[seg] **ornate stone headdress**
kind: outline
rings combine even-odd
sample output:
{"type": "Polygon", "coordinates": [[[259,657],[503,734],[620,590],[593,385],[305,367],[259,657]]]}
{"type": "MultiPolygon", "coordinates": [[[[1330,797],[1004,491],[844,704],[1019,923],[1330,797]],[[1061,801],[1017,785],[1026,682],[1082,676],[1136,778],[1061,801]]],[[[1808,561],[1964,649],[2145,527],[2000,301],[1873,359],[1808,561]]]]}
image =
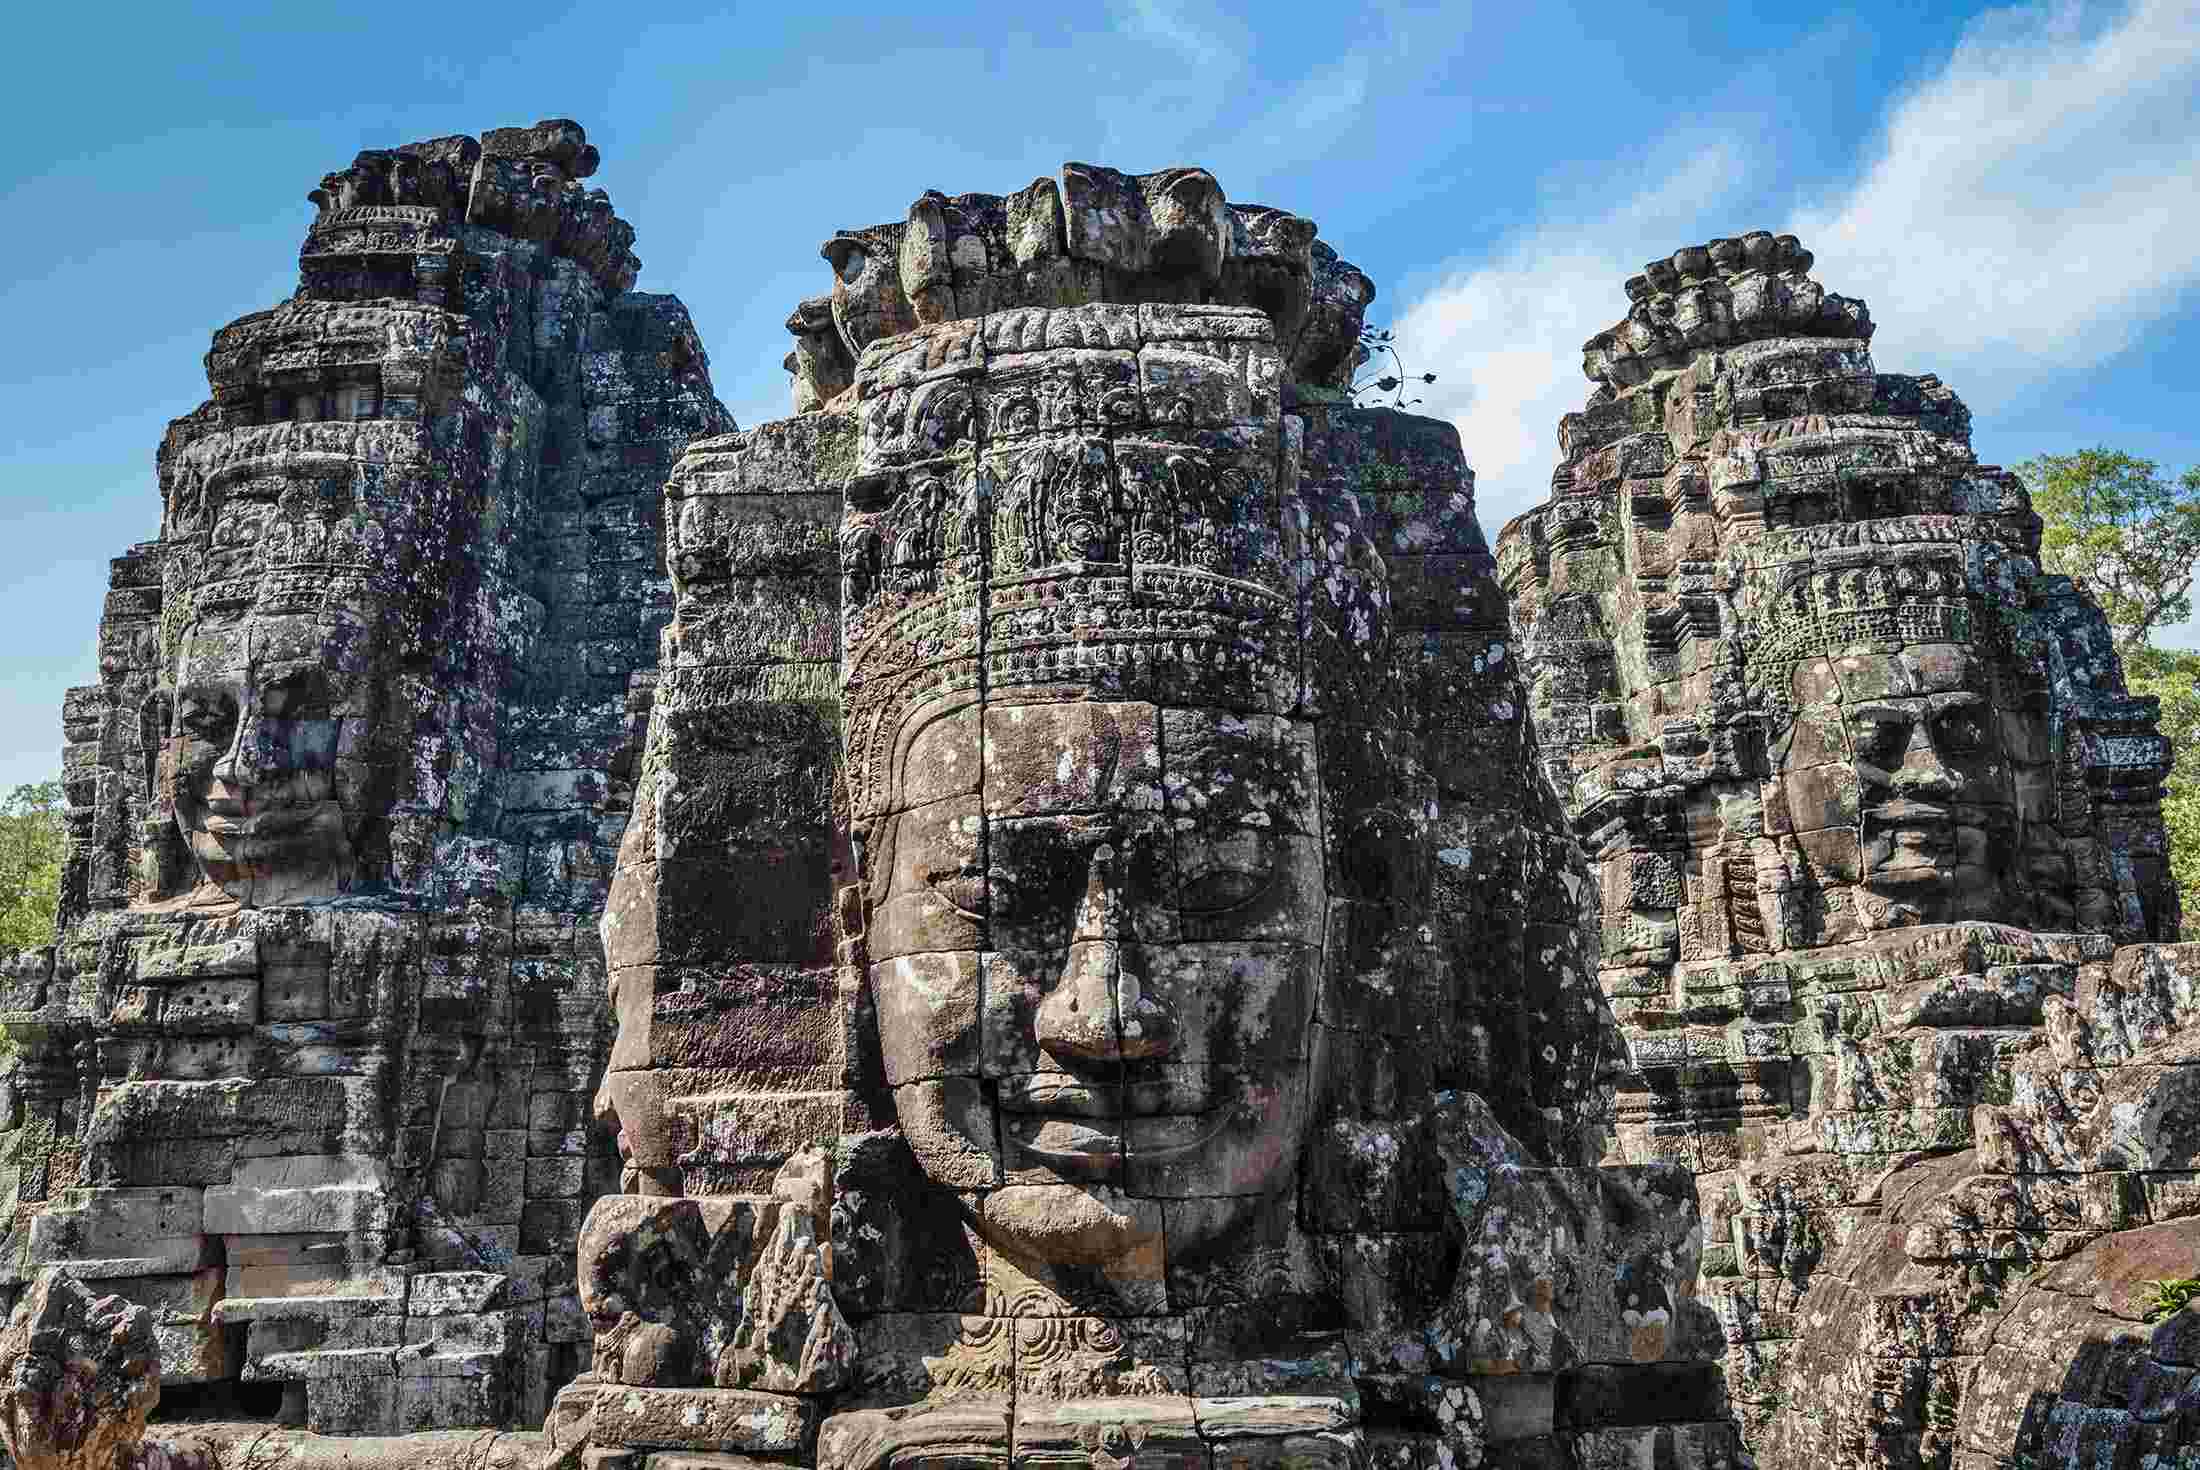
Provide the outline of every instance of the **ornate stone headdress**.
{"type": "Polygon", "coordinates": [[[1274,714],[1298,703],[1301,635],[1279,491],[1288,461],[1274,389],[1280,364],[1267,318],[1252,309],[1099,305],[1018,311],[921,330],[868,351],[856,377],[863,428],[858,473],[840,532],[849,778],[858,815],[884,810],[891,797],[895,741],[912,711],[1014,691],[1019,699],[1098,697],[1193,702],[1274,714]]]}
{"type": "MultiPolygon", "coordinates": [[[[1584,344],[1584,373],[1599,385],[1583,411],[1565,418],[1551,500],[1507,526],[1498,550],[1524,640],[1547,765],[1581,832],[1642,853],[1713,846],[1683,814],[1707,790],[1746,813],[1765,774],[1766,743],[1792,714],[1796,667],[1811,660],[1945,643],[1971,645],[1994,670],[1996,703],[2041,714],[2049,741],[2027,763],[2058,762],[2050,793],[2061,835],[2151,857],[2160,844],[2153,802],[2167,754],[2148,707],[2125,693],[2102,615],[2069,581],[2042,572],[2038,520],[2017,477],[1975,460],[1966,409],[1937,379],[1879,373],[1866,348],[1872,325],[1863,303],[1831,294],[1807,276],[1812,257],[1790,237],[1758,233],[1679,250],[1628,283],[1629,315],[1584,344]]],[[[2136,887],[2161,890],[2159,876],[2140,876],[2136,887]]]]}
{"type": "Polygon", "coordinates": [[[407,506],[385,506],[378,514],[361,505],[357,481],[362,465],[349,454],[278,451],[220,466],[189,490],[193,504],[173,506],[171,519],[195,522],[200,534],[176,548],[167,561],[171,576],[168,601],[184,622],[202,616],[246,611],[297,612],[355,605],[372,590],[377,569],[391,569],[396,544],[406,539],[407,506]]]}
{"type": "Polygon", "coordinates": [[[1797,665],[1815,659],[1916,643],[1990,644],[1999,647],[2003,641],[1999,618],[1971,582],[1963,545],[1935,540],[1824,553],[1780,569],[1763,597],[1741,599],[1735,611],[1736,648],[1748,688],[1763,711],[1777,714],[1791,703],[1792,674],[1797,665]]]}

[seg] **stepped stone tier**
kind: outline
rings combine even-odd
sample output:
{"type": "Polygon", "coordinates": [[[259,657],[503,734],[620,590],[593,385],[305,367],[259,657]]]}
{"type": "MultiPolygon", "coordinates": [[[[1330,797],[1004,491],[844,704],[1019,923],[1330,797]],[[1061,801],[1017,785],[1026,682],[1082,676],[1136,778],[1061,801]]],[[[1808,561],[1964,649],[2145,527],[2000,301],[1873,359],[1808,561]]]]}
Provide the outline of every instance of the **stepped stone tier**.
{"type": "Polygon", "coordinates": [[[161,535],[117,558],[98,642],[100,682],[67,695],[64,758],[71,838],[57,946],[10,965],[0,1021],[21,1052],[5,1091],[3,1283],[11,1297],[50,1265],[148,1311],[169,1411],[257,1405],[318,1430],[364,1434],[538,1420],[589,1352],[570,1262],[584,1211],[617,1177],[616,1152],[589,1107],[612,1038],[595,932],[628,804],[656,636],[673,611],[658,533],[663,477],[690,436],[729,428],[684,309],[633,290],[632,230],[584,180],[596,162],[577,124],[554,122],[368,152],[320,183],[293,297],[214,334],[207,403],[172,425],[160,448],[161,535]]]}
{"type": "Polygon", "coordinates": [[[1761,1465],[2122,1465],[2141,1452],[2200,1454],[2200,1423],[2174,1405],[2193,1368],[2176,1325],[2151,1359],[2132,1338],[2137,1280],[2200,1274],[2179,1026],[2191,1020],[2200,947],[2179,945],[2158,800],[2170,754],[2152,702],[2127,695],[2103,615],[2081,589],[2039,566],[2039,523],[2017,478],[1974,459],[1964,407],[1937,379],[1878,373],[1864,304],[1824,292],[1794,238],[1757,234],[1681,250],[1628,283],[1629,317],[1586,343],[1587,408],[1563,419],[1551,499],[1503,529],[1498,554],[1522,648],[1540,762],[1594,866],[1602,985],[1626,1041],[1613,1114],[1614,1159],[1679,1162],[1696,1172],[1707,1224],[1701,1293],[1721,1313],[1735,1410],[1761,1465]]]}
{"type": "Polygon", "coordinates": [[[1563,421],[1552,498],[1486,545],[1454,429],[1350,400],[1371,284],[1296,214],[1232,203],[1203,169],[1135,176],[1076,163],[1011,195],[925,193],[901,222],[833,234],[830,289],[791,313],[794,415],[741,432],[718,403],[685,310],[648,294],[579,125],[559,120],[365,153],[314,191],[296,295],[215,335],[207,401],[160,446],[161,535],[115,560],[95,684],[65,702],[69,848],[56,944],[1,962],[0,1439],[25,1470],[746,1470],[1070,1470],[1667,1470],[2200,1465],[2200,1311],[2146,1324],[2141,1283],[2200,1274],[2200,946],[2181,944],[2158,801],[2170,753],[2083,590],[2039,567],[2039,523],[2015,477],[1975,462],[1962,404],[1935,379],[1878,373],[1864,304],[1824,292],[1794,238],[1758,233],[1682,250],[1627,284],[1628,318],[1587,343],[1588,407],[1563,421]]]}

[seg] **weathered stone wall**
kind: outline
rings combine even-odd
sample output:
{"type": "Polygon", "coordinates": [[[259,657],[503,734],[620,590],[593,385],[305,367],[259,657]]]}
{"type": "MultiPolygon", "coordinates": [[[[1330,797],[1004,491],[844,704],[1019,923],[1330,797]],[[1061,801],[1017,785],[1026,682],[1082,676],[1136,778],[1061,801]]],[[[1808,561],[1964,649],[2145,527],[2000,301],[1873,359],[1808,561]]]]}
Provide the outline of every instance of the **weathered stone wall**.
{"type": "Polygon", "coordinates": [[[1899,1162],[1868,1188],[1828,1189],[1824,1178],[1772,1170],[1744,1175],[1756,1299],[1788,1318],[1774,1370],[1759,1377],[1760,1453],[1765,1463],[1987,1467],[2186,1464],[2200,1447],[2200,1406],[2191,1341],[2200,1314],[2186,1309],[2148,1329],[2152,1281],[2191,1277],[2200,1258],[2200,1212],[2193,1201],[2200,1147],[2190,1124],[2190,1032],[2200,955],[2191,944],[2129,946],[2081,968],[2074,996],[2047,998],[2043,1025],[2010,1066],[2009,1101],[1976,1109],[1973,1148],[1899,1162]]]}
{"type": "Polygon", "coordinates": [[[662,481],[689,437],[730,428],[679,302],[634,292],[633,231],[583,183],[596,161],[577,124],[553,122],[366,153],[315,191],[296,296],[220,330],[207,359],[210,400],[172,426],[161,447],[162,535],[117,559],[99,643],[101,682],[67,696],[64,761],[71,840],[58,946],[12,960],[1,1022],[22,1051],[6,1089],[4,1279],[13,1291],[49,1264],[151,1309],[169,1406],[268,1411],[331,1433],[539,1423],[551,1393],[589,1361],[570,1265],[584,1210],[616,1181],[616,1156],[589,1105],[612,1039],[596,928],[631,794],[649,684],[672,599],[659,548],[662,481]]]}

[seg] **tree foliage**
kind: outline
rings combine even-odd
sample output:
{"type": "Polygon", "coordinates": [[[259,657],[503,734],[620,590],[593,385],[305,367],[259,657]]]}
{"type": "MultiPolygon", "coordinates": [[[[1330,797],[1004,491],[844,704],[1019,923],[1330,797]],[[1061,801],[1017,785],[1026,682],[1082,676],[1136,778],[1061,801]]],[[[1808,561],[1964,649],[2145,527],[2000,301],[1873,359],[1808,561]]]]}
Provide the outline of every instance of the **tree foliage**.
{"type": "Polygon", "coordinates": [[[2151,461],[2102,446],[2069,454],[2039,456],[2017,467],[2042,521],[2042,552],[2047,568],[2076,578],[2101,605],[2114,630],[2130,692],[2160,699],[2160,728],[2173,742],[2174,762],[2164,787],[2163,811],[2173,871],[2188,932],[2200,921],[2200,651],[2154,647],[2153,633],[2191,617],[2196,564],[2200,562],[2200,465],[2171,480],[2151,461]]]}
{"type": "Polygon", "coordinates": [[[2154,630],[2189,618],[2196,560],[2200,560],[2200,465],[2173,479],[2165,477],[2156,463],[2102,446],[2069,454],[2039,456],[2017,467],[2043,523],[2042,552],[2047,568],[2076,578],[2102,606],[2115,630],[2121,653],[2146,647],[2154,630]]]}
{"type": "Polygon", "coordinates": [[[2172,871],[2180,892],[2180,902],[2188,936],[2200,928],[2200,651],[2150,648],[2136,650],[2126,658],[2127,685],[2134,694],[2155,695],[2161,702],[2160,728],[2173,742],[2174,762],[2164,789],[2163,814],[2168,835],[2172,871]]]}
{"type": "Polygon", "coordinates": [[[59,780],[19,785],[0,804],[0,953],[52,943],[63,853],[62,791],[59,780]]]}

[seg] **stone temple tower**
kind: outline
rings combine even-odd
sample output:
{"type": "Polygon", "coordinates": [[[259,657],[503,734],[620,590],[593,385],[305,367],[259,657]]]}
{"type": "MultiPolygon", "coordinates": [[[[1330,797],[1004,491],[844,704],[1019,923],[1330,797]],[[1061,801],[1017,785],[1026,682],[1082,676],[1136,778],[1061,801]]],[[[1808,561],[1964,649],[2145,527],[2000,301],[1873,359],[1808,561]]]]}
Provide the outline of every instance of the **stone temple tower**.
{"type": "Polygon", "coordinates": [[[2041,567],[2040,522],[2018,477],[1976,459],[1964,404],[1938,377],[1881,371],[1866,303],[1825,290],[1797,238],[1758,232],[1681,249],[1626,283],[1627,317],[1585,343],[1586,406],[1562,419],[1551,498],[1505,527],[1498,543],[1545,774],[1589,856],[1597,897],[1598,977],[1623,1035],[1611,1136],[1615,1158],[1680,1162],[1695,1172],[1706,1221],[1702,1294],[1723,1319],[1730,1391],[1747,1442],[1767,1466],[1876,1465],[2106,1463],[2123,1451],[2049,1452],[2061,1430],[2137,1446],[2146,1414],[2113,1391],[2090,1403],[2078,1344],[2115,1338],[2129,1297],[2111,1285],[2124,1259],[2190,1260],[2200,1226],[2176,1191],[2193,1158],[2178,1068],[2166,1069],[2200,952],[2183,944],[2159,803],[2171,754],[2153,700],[2128,694],[2104,614],[2080,586],[2041,567]],[[2064,1310],[2051,1290],[2080,1280],[2083,1306],[2064,1310]],[[2068,1260],[2059,1280],[2034,1281],[2042,1262],[2068,1260]]]}
{"type": "Polygon", "coordinates": [[[117,558],[98,642],[100,683],[70,692],[63,715],[70,849],[57,946],[10,962],[0,1021],[20,1051],[0,1119],[1,1280],[11,1296],[49,1264],[153,1310],[168,1407],[267,1413],[327,1431],[367,1433],[540,1420],[549,1394],[586,1364],[569,1263],[581,1214],[617,1177],[610,1137],[592,1124],[588,1100],[611,1041],[595,930],[621,829],[659,632],[672,612],[658,529],[661,482],[689,437],[731,428],[680,302],[635,292],[634,231],[587,180],[599,160],[578,124],[552,121],[365,152],[314,190],[295,295],[219,330],[205,361],[210,394],[160,445],[161,533],[117,558]]]}

